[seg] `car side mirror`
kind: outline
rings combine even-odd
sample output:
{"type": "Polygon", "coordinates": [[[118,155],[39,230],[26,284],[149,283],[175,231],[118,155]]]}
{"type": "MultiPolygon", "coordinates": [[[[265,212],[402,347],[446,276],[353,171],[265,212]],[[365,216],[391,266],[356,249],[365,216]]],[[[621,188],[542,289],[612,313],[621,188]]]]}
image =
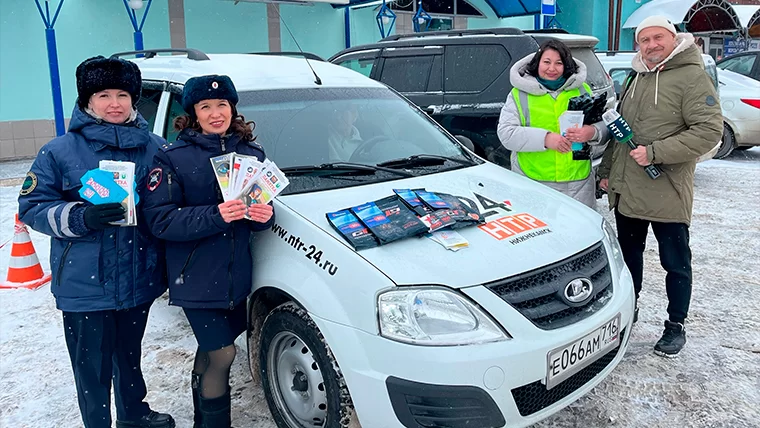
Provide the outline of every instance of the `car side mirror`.
{"type": "Polygon", "coordinates": [[[475,148],[474,144],[470,138],[460,135],[455,135],[454,137],[463,145],[468,148],[468,149],[474,153],[475,152],[475,148]]]}

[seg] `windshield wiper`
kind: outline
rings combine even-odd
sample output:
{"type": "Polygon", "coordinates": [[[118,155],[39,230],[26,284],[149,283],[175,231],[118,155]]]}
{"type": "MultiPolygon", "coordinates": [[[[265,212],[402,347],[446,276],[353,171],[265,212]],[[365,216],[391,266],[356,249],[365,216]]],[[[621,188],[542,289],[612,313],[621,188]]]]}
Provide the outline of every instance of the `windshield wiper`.
{"type": "Polygon", "coordinates": [[[469,160],[461,159],[444,156],[428,154],[421,154],[387,161],[379,163],[375,166],[390,168],[405,168],[441,165],[448,161],[470,166],[476,164],[469,160]]]}
{"type": "Polygon", "coordinates": [[[301,176],[305,175],[324,176],[347,175],[366,174],[373,174],[379,171],[386,172],[405,177],[413,177],[414,175],[410,173],[385,167],[382,165],[373,165],[345,162],[334,162],[317,165],[310,165],[287,167],[281,170],[288,176],[301,176]]]}

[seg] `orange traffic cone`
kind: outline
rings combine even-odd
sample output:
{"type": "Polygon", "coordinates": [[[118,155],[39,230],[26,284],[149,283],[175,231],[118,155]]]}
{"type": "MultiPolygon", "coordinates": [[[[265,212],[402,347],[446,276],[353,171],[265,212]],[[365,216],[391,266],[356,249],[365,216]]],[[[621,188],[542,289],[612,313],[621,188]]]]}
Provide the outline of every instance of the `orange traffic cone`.
{"type": "Polygon", "coordinates": [[[37,256],[27,228],[24,224],[19,221],[17,213],[15,219],[15,232],[6,282],[0,283],[0,289],[5,288],[20,288],[35,289],[40,287],[50,281],[52,275],[44,273],[37,256]]]}

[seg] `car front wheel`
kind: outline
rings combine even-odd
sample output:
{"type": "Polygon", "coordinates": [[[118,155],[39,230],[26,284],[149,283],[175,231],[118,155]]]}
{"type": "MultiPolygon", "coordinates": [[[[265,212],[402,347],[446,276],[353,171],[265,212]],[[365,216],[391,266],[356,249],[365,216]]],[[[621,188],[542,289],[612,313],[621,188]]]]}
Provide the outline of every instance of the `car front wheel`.
{"type": "Polygon", "coordinates": [[[735,147],[735,140],[733,132],[729,126],[724,123],[724,127],[723,134],[720,147],[714,157],[716,159],[721,159],[725,158],[730,155],[733,151],[735,147]]]}
{"type": "Polygon", "coordinates": [[[279,428],[303,428],[310,427],[341,428],[349,425],[352,411],[352,406],[348,389],[337,363],[323,336],[306,311],[293,303],[289,302],[277,307],[268,314],[262,326],[259,355],[262,384],[269,408],[279,428]]]}

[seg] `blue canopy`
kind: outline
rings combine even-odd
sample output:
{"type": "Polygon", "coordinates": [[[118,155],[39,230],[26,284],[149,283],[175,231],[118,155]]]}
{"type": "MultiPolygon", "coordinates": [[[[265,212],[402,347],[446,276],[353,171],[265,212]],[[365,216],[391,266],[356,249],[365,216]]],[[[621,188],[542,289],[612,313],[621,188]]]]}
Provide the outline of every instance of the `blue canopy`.
{"type": "MultiPolygon", "coordinates": [[[[502,18],[522,16],[533,15],[539,14],[541,10],[541,0],[485,0],[494,12],[498,18],[502,18]]],[[[366,4],[378,4],[377,0],[349,0],[349,4],[337,4],[333,3],[333,8],[354,7],[366,4]]]]}
{"type": "Polygon", "coordinates": [[[485,0],[488,5],[493,9],[497,17],[502,18],[522,16],[539,14],[541,11],[541,0],[485,0]]]}

